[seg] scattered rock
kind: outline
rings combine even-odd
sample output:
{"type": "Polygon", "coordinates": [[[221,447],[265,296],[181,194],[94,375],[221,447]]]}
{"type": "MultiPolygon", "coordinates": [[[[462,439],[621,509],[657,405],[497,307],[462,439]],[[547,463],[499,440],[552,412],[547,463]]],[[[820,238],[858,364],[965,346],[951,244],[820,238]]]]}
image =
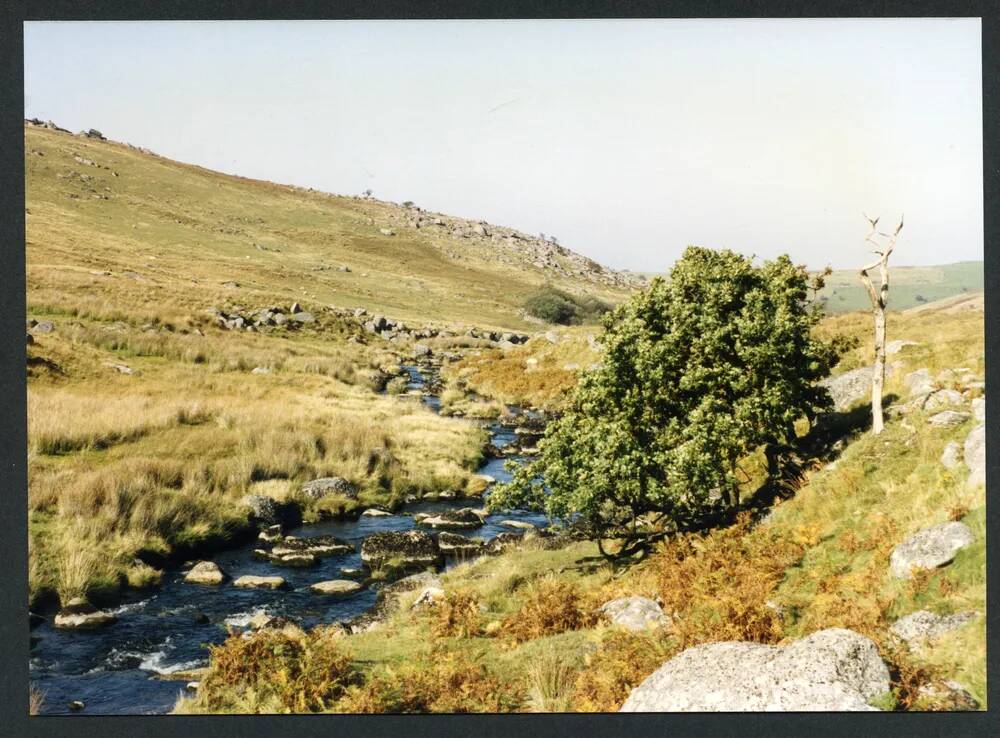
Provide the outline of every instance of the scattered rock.
{"type": "Polygon", "coordinates": [[[928,394],[934,391],[936,388],[932,380],[930,370],[926,368],[922,368],[908,374],[904,378],[904,384],[908,387],[911,397],[928,394]]]}
{"type": "Polygon", "coordinates": [[[972,430],[966,438],[963,448],[964,460],[969,469],[969,475],[966,483],[969,488],[985,485],[986,479],[986,451],[985,424],[981,424],[972,430]]]}
{"type": "Polygon", "coordinates": [[[622,708],[622,712],[762,711],[875,711],[868,702],[890,691],[890,674],[874,643],[866,637],[845,629],[826,629],[783,647],[741,642],[725,642],[700,645],[686,650],[666,663],[632,691],[622,708]]]}
{"type": "Polygon", "coordinates": [[[281,525],[272,525],[259,532],[258,539],[264,542],[273,542],[282,539],[282,529],[281,525]]]}
{"type": "Polygon", "coordinates": [[[388,531],[373,534],[364,539],[361,548],[361,561],[370,566],[376,566],[391,559],[398,559],[406,566],[424,566],[438,564],[440,553],[436,541],[428,533],[420,531],[388,531]]]}
{"type": "Polygon", "coordinates": [[[318,594],[330,596],[347,596],[355,593],[359,591],[363,588],[361,584],[355,581],[349,580],[329,580],[315,583],[309,586],[311,591],[318,594]]]}
{"type": "Polygon", "coordinates": [[[216,563],[209,561],[200,561],[183,577],[185,582],[208,585],[217,585],[223,583],[227,577],[225,573],[216,563]]]}
{"type": "Polygon", "coordinates": [[[930,417],[927,422],[936,427],[950,427],[959,425],[963,423],[971,417],[970,413],[958,411],[945,410],[930,417]]]}
{"type": "Polygon", "coordinates": [[[893,550],[890,559],[890,569],[892,576],[898,579],[910,579],[912,569],[931,569],[946,565],[952,561],[958,551],[972,543],[974,539],[972,532],[965,524],[953,521],[924,529],[906,539],[893,550]]]}
{"type": "Polygon", "coordinates": [[[331,494],[335,494],[352,500],[357,498],[358,491],[354,485],[349,481],[340,477],[325,477],[313,480],[306,483],[301,487],[301,492],[307,497],[314,500],[321,499],[331,494]]]}
{"type": "Polygon", "coordinates": [[[238,578],[233,582],[233,586],[242,588],[261,589],[284,589],[287,585],[283,577],[277,576],[265,576],[245,575],[238,578]]]}
{"type": "Polygon", "coordinates": [[[668,627],[672,622],[663,612],[660,606],[653,600],[639,596],[632,596],[612,600],[601,606],[600,612],[608,616],[612,623],[631,631],[643,631],[649,628],[668,627]]]}
{"type": "Polygon", "coordinates": [[[313,314],[308,312],[296,312],[290,315],[290,319],[298,323],[315,323],[315,318],[313,314]]]}
{"type": "Polygon", "coordinates": [[[913,646],[935,639],[946,633],[962,627],[975,619],[976,612],[966,612],[945,616],[940,616],[925,610],[920,610],[897,620],[890,628],[891,633],[913,646]]]}
{"type": "Polygon", "coordinates": [[[940,458],[942,465],[949,470],[955,470],[961,463],[961,447],[956,441],[950,441],[945,447],[940,458]]]}

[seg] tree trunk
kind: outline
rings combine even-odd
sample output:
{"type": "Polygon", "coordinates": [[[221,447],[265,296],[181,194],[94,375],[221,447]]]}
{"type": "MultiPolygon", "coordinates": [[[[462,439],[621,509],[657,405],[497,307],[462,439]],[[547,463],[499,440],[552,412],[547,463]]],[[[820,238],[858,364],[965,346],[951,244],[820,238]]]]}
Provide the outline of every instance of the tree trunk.
{"type": "Polygon", "coordinates": [[[873,308],[874,320],[875,348],[875,361],[873,369],[872,394],[872,411],[873,433],[877,435],[882,432],[884,425],[882,402],[885,372],[885,358],[886,320],[884,307],[880,304],[876,304],[873,308]]]}

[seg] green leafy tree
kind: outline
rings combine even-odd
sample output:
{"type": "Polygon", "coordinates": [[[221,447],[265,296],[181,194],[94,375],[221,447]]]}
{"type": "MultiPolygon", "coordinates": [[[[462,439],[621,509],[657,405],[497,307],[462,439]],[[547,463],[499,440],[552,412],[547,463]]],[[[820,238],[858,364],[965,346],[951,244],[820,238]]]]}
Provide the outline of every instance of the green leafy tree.
{"type": "Polygon", "coordinates": [[[622,553],[645,539],[642,531],[669,521],[681,528],[698,527],[739,505],[737,461],[762,445],[793,443],[795,421],[829,407],[830,397],[815,381],[827,376],[837,357],[836,345],[814,339],[812,329],[821,316],[819,307],[807,300],[810,281],[807,271],[783,256],[758,266],[735,252],[689,247],[665,280],[656,278],[648,288],[603,317],[605,354],[599,367],[582,375],[568,411],[548,426],[536,459],[516,471],[510,483],[496,487],[488,500],[492,508],[530,507],[562,519],[576,515],[600,542],[601,536],[623,538],[622,553]]]}

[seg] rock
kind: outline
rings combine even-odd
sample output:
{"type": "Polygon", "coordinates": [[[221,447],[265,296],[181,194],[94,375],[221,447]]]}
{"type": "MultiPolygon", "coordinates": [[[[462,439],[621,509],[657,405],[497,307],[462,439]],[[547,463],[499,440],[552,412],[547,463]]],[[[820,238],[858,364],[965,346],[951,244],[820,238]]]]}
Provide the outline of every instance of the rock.
{"type": "Polygon", "coordinates": [[[555,344],[559,342],[559,336],[556,332],[552,331],[548,331],[544,334],[544,338],[551,343],[555,344]]]}
{"type": "Polygon", "coordinates": [[[436,605],[441,600],[445,598],[445,591],[439,587],[428,587],[423,589],[411,606],[414,609],[420,609],[436,605]]]}
{"type": "Polygon", "coordinates": [[[463,508],[459,510],[449,511],[443,512],[435,516],[427,517],[421,520],[420,524],[434,528],[451,529],[468,529],[483,526],[483,519],[470,508],[463,508]]]}
{"type": "Polygon", "coordinates": [[[710,643],[689,648],[667,662],[632,691],[622,708],[622,712],[772,711],[875,711],[868,702],[890,691],[890,674],[874,643],[865,637],[846,629],[826,629],[783,647],[741,642],[710,643]]]}
{"type": "Polygon", "coordinates": [[[521,544],[521,536],[514,533],[501,533],[486,542],[484,546],[484,552],[491,554],[500,554],[510,550],[514,550],[519,548],[521,544]]]}
{"type": "Polygon", "coordinates": [[[267,526],[280,525],[291,527],[301,522],[301,511],[296,503],[290,501],[281,503],[270,497],[263,495],[245,495],[240,502],[250,508],[250,518],[259,525],[267,526]]]}
{"type": "Polygon", "coordinates": [[[432,353],[431,349],[427,345],[419,343],[415,343],[412,348],[412,354],[417,357],[424,356],[430,356],[432,353]]]}
{"type": "Polygon", "coordinates": [[[406,566],[424,566],[437,564],[440,558],[440,553],[436,541],[428,533],[420,531],[387,531],[368,536],[363,542],[361,548],[361,561],[371,566],[377,566],[391,559],[398,559],[406,566]]]}
{"type": "Polygon", "coordinates": [[[903,348],[910,346],[921,345],[917,342],[899,339],[901,340],[894,340],[885,344],[885,354],[888,356],[894,355],[900,352],[903,348]]]}
{"type": "Polygon", "coordinates": [[[354,547],[351,543],[331,535],[321,535],[302,538],[287,537],[271,549],[272,556],[285,556],[296,553],[317,556],[339,555],[354,552],[354,547]]]}
{"type": "Polygon", "coordinates": [[[672,622],[663,612],[660,606],[652,600],[641,596],[632,596],[612,600],[601,606],[600,612],[608,616],[612,623],[631,631],[639,632],[648,629],[669,626],[672,622]]]}
{"type": "Polygon", "coordinates": [[[265,542],[272,542],[282,539],[282,527],[279,525],[272,525],[263,530],[258,533],[258,539],[265,542]]]}
{"type": "Polygon", "coordinates": [[[53,623],[56,628],[70,630],[85,630],[98,628],[117,622],[117,617],[110,612],[99,610],[82,598],[73,598],[60,611],[55,617],[53,623]]]}
{"type": "Polygon", "coordinates": [[[292,314],[302,312],[302,306],[297,302],[293,302],[289,309],[289,313],[292,314]]]}
{"type": "Polygon", "coordinates": [[[942,465],[949,470],[953,470],[961,464],[961,447],[956,441],[951,441],[945,447],[940,458],[942,465]]]}
{"type": "Polygon", "coordinates": [[[972,532],[967,526],[959,522],[948,522],[922,530],[908,538],[894,549],[890,558],[890,569],[892,576],[898,579],[910,579],[912,569],[931,569],[946,565],[952,561],[959,550],[971,544],[974,539],[972,532]]]}
{"type": "Polygon", "coordinates": [[[277,576],[265,576],[245,575],[238,578],[233,582],[233,586],[241,588],[262,589],[284,589],[287,585],[283,577],[277,576]]]}
{"type": "Polygon", "coordinates": [[[309,586],[311,591],[318,594],[330,596],[347,596],[355,593],[359,591],[363,588],[361,584],[355,581],[349,580],[329,580],[315,583],[309,586]]]}
{"type": "Polygon", "coordinates": [[[974,428],[967,436],[963,448],[963,454],[964,460],[969,469],[969,475],[966,482],[967,488],[974,488],[980,485],[985,485],[986,479],[986,450],[985,423],[974,428]]]}
{"type": "Polygon", "coordinates": [[[273,321],[276,326],[281,326],[286,324],[288,320],[287,316],[284,314],[279,312],[274,314],[272,318],[273,321]]]}
{"type": "Polygon", "coordinates": [[[352,500],[357,498],[358,491],[354,485],[346,479],[339,477],[325,477],[313,480],[306,483],[301,487],[301,492],[307,497],[314,500],[322,499],[330,494],[335,494],[352,500]]]}
{"type": "Polygon", "coordinates": [[[256,630],[279,630],[283,628],[287,625],[296,625],[295,620],[286,616],[276,615],[272,615],[261,609],[253,615],[247,623],[247,627],[256,630]]]}
{"type": "Polygon", "coordinates": [[[871,367],[866,366],[849,371],[821,381],[819,385],[826,388],[834,404],[834,409],[838,411],[846,410],[858,400],[869,397],[871,392],[873,371],[871,367]]]}
{"type": "Polygon", "coordinates": [[[208,624],[210,621],[209,617],[204,613],[200,612],[195,614],[194,618],[194,622],[198,624],[208,624]]]}
{"type": "Polygon", "coordinates": [[[520,529],[528,531],[535,531],[538,527],[528,522],[508,519],[500,522],[499,525],[516,529],[520,529]]]}
{"type": "Polygon", "coordinates": [[[199,681],[193,681],[185,683],[185,691],[190,692],[188,693],[193,693],[197,691],[200,685],[199,681]]]}
{"type": "Polygon", "coordinates": [[[971,404],[973,417],[977,422],[984,423],[985,421],[985,417],[986,407],[985,398],[981,397],[978,397],[973,399],[971,404]]]}
{"type": "Polygon", "coordinates": [[[225,581],[226,577],[225,573],[216,563],[209,561],[200,561],[183,577],[185,582],[208,585],[218,585],[225,581]]]}
{"type": "Polygon", "coordinates": [[[81,711],[85,708],[85,703],[79,700],[75,700],[68,703],[68,708],[72,711],[76,712],[81,711]]]}
{"type": "Polygon", "coordinates": [[[957,411],[945,410],[930,417],[927,422],[936,427],[950,427],[959,425],[963,423],[971,417],[970,413],[957,411]]]}
{"type": "Polygon", "coordinates": [[[952,680],[948,680],[937,684],[927,684],[919,688],[917,696],[923,700],[931,701],[938,706],[933,709],[942,709],[948,711],[969,711],[981,709],[978,701],[958,683],[952,680]]]}
{"type": "Polygon", "coordinates": [[[34,325],[32,329],[35,334],[39,333],[46,334],[51,333],[54,329],[54,325],[52,321],[42,320],[44,321],[39,321],[34,325]]]}
{"type": "Polygon", "coordinates": [[[477,554],[481,552],[483,547],[483,541],[466,537],[458,534],[446,532],[443,532],[438,535],[437,540],[438,546],[441,553],[446,556],[468,556],[477,554]]]}
{"type": "Polygon", "coordinates": [[[270,374],[271,372],[270,368],[261,366],[259,366],[254,368],[250,373],[256,375],[261,375],[270,374]]]}
{"type": "Polygon", "coordinates": [[[228,289],[236,289],[240,286],[238,282],[234,281],[229,281],[222,283],[222,286],[228,289]]]}
{"type": "Polygon", "coordinates": [[[380,228],[379,231],[382,235],[389,236],[393,236],[396,234],[395,233],[392,229],[388,228],[380,228]]]}
{"type": "Polygon", "coordinates": [[[81,133],[86,137],[100,140],[104,141],[106,139],[102,133],[94,128],[91,128],[86,131],[81,133]]]}
{"type": "Polygon", "coordinates": [[[363,517],[385,517],[392,516],[392,513],[382,510],[374,508],[367,508],[362,514],[363,517]]]}
{"type": "Polygon", "coordinates": [[[904,384],[909,388],[911,397],[924,394],[928,394],[932,392],[936,389],[931,377],[930,371],[926,367],[907,374],[904,378],[904,384]]]}
{"type": "Polygon", "coordinates": [[[934,392],[929,395],[924,404],[924,410],[935,410],[952,406],[956,406],[964,403],[965,399],[960,392],[950,389],[942,389],[934,392]]]}
{"type": "Polygon", "coordinates": [[[897,620],[890,628],[892,634],[905,641],[911,646],[915,646],[927,641],[935,639],[946,633],[962,627],[975,619],[976,612],[966,612],[945,616],[940,616],[925,610],[920,610],[897,620]]]}
{"type": "Polygon", "coordinates": [[[134,373],[132,369],[126,365],[110,363],[108,363],[104,365],[122,374],[130,375],[134,373]]]}
{"type": "Polygon", "coordinates": [[[272,554],[269,559],[274,565],[301,568],[306,568],[314,566],[318,564],[318,560],[316,556],[310,553],[290,553],[272,554]]]}
{"type": "Polygon", "coordinates": [[[291,314],[290,319],[295,322],[300,323],[315,323],[315,318],[313,314],[308,312],[297,312],[291,314]]]}
{"type": "Polygon", "coordinates": [[[360,577],[363,575],[363,571],[361,569],[350,567],[344,567],[340,569],[340,575],[343,577],[360,577]]]}

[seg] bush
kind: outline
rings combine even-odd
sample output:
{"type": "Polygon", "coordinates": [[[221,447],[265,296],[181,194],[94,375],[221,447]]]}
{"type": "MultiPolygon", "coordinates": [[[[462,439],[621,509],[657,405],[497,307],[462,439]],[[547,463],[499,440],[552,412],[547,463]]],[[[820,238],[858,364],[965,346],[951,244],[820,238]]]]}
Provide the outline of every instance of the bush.
{"type": "Polygon", "coordinates": [[[503,623],[503,631],[517,642],[523,642],[542,637],[591,626],[596,622],[596,615],[583,601],[577,587],[571,583],[552,578],[540,581],[530,586],[520,610],[510,615],[503,623]]]}
{"type": "Polygon", "coordinates": [[[605,302],[591,296],[577,297],[548,285],[539,289],[527,297],[524,304],[528,314],[551,323],[566,325],[582,323],[595,320],[610,310],[611,306],[605,302]]]}

